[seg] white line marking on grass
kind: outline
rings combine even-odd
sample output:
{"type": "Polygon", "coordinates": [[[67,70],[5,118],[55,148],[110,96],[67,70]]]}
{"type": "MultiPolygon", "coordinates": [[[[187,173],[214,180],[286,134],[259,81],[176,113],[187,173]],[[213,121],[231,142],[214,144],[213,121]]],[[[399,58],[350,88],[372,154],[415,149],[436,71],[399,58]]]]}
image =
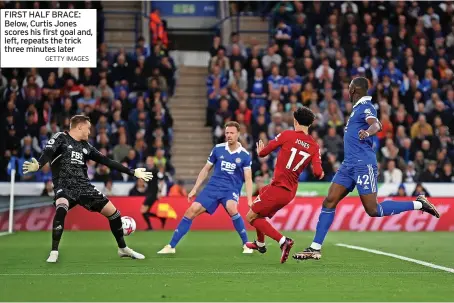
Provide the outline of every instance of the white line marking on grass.
{"type": "Polygon", "coordinates": [[[382,255],[398,259],[405,261],[414,263],[435,269],[445,271],[450,273],[454,273],[454,268],[451,268],[442,266],[427,262],[402,256],[396,254],[384,252],[378,250],[365,248],[363,247],[350,245],[346,244],[339,243],[335,245],[337,246],[344,247],[346,248],[363,251],[379,255],[382,255]]]}
{"type": "MultiPolygon", "coordinates": [[[[0,277],[3,276],[73,276],[94,275],[107,276],[130,275],[140,275],[144,276],[151,275],[161,275],[165,276],[174,275],[183,275],[181,274],[194,275],[210,274],[223,275],[254,274],[261,274],[264,272],[249,272],[237,271],[225,272],[221,271],[217,272],[216,271],[206,272],[200,271],[196,272],[187,271],[183,272],[122,272],[118,273],[112,272],[86,272],[64,273],[0,273],[0,277]]],[[[350,272],[340,271],[332,272],[334,271],[319,271],[315,272],[301,271],[302,272],[296,271],[294,272],[267,272],[267,274],[285,274],[283,275],[295,274],[299,275],[308,273],[313,274],[318,274],[322,275],[331,274],[355,274],[353,275],[362,274],[375,274],[379,275],[383,274],[387,275],[392,274],[415,275],[426,274],[434,274],[430,271],[417,271],[411,272],[391,271],[384,272],[354,271],[350,272]]]]}
{"type": "Polygon", "coordinates": [[[5,236],[11,234],[8,232],[2,232],[1,231],[0,236],[5,236]]]}

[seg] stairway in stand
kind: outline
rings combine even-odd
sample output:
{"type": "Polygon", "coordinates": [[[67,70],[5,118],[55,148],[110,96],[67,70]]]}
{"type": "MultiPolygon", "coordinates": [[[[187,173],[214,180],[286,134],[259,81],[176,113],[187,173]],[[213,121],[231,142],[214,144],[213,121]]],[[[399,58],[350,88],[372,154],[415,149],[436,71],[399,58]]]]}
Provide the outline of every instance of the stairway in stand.
{"type": "Polygon", "coordinates": [[[189,67],[181,66],[179,69],[179,77],[175,95],[172,97],[170,105],[171,111],[174,121],[173,132],[174,130],[174,139],[172,147],[172,162],[176,169],[176,173],[175,178],[183,180],[188,184],[194,184],[199,172],[205,164],[212,147],[212,132],[211,127],[206,127],[205,122],[207,101],[205,84],[207,73],[207,67],[189,67]]]}

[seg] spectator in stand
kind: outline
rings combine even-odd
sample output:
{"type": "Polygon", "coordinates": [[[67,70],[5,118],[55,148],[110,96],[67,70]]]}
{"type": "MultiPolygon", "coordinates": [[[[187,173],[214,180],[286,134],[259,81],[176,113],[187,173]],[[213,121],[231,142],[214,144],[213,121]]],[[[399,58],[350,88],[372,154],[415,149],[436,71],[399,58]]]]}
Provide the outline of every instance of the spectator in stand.
{"type": "Polygon", "coordinates": [[[277,54],[275,50],[275,46],[270,46],[269,48],[268,46],[268,51],[266,55],[262,57],[262,67],[264,68],[265,72],[269,72],[271,69],[273,63],[277,65],[278,67],[282,63],[282,59],[281,55],[277,54]]]}
{"type": "Polygon", "coordinates": [[[102,193],[107,196],[111,196],[114,195],[113,184],[112,178],[104,181],[104,188],[102,189],[102,193]]]}
{"type": "Polygon", "coordinates": [[[137,179],[135,184],[133,188],[129,191],[129,196],[146,196],[146,191],[147,187],[145,182],[143,180],[139,179],[137,179]]]}
{"type": "Polygon", "coordinates": [[[451,162],[445,162],[443,165],[443,166],[440,173],[439,174],[440,178],[439,176],[440,182],[454,183],[454,175],[453,168],[451,162]]]}
{"type": "Polygon", "coordinates": [[[55,193],[53,188],[53,184],[51,179],[50,179],[44,182],[44,188],[41,194],[41,196],[45,196],[54,197],[55,195],[55,193]]]}
{"type": "Polygon", "coordinates": [[[401,183],[402,181],[403,174],[401,170],[398,168],[396,168],[396,164],[394,160],[389,160],[387,164],[387,170],[385,170],[384,175],[384,182],[387,183],[401,183]]]}
{"type": "Polygon", "coordinates": [[[216,56],[215,56],[211,59],[211,63],[210,65],[212,69],[215,66],[219,66],[222,73],[224,74],[230,70],[230,62],[228,57],[224,55],[226,54],[225,53],[224,49],[220,48],[219,48],[216,56]]]}
{"type": "Polygon", "coordinates": [[[176,184],[175,184],[170,188],[168,196],[173,197],[187,197],[187,192],[184,186],[184,181],[182,180],[178,180],[176,184]]]}
{"type": "Polygon", "coordinates": [[[48,181],[52,181],[52,172],[51,172],[49,163],[46,164],[46,165],[42,167],[42,169],[35,173],[35,181],[39,182],[43,182],[47,183],[48,181]]]}
{"type": "Polygon", "coordinates": [[[323,139],[324,145],[329,151],[338,157],[339,157],[339,155],[343,154],[343,139],[337,134],[336,129],[335,127],[330,127],[328,130],[327,134],[325,135],[323,139]]]}
{"type": "Polygon", "coordinates": [[[408,162],[404,172],[403,175],[403,182],[408,183],[413,183],[419,179],[419,176],[416,171],[414,165],[414,163],[410,161],[411,162],[408,162]]]}
{"type": "Polygon", "coordinates": [[[427,169],[420,175],[419,180],[421,182],[438,182],[440,177],[439,173],[437,171],[437,162],[434,160],[430,160],[428,164],[427,169]]]}
{"type": "Polygon", "coordinates": [[[415,189],[412,194],[413,197],[416,197],[420,195],[426,195],[424,196],[429,197],[431,196],[429,192],[427,190],[421,183],[417,183],[415,189]]]}
{"type": "Polygon", "coordinates": [[[405,186],[404,184],[400,184],[398,188],[398,190],[396,194],[395,194],[391,196],[398,197],[405,197],[407,196],[405,186]]]}

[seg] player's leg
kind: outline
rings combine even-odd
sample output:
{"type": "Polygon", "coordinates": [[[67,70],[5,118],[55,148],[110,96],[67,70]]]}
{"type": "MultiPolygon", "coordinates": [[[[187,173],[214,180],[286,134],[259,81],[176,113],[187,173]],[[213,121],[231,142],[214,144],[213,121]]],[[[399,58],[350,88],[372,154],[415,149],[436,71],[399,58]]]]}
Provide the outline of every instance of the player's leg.
{"type": "MultiPolygon", "coordinates": [[[[266,250],[265,241],[265,235],[263,232],[256,228],[256,233],[257,237],[255,241],[253,242],[248,242],[247,244],[250,248],[258,250],[261,253],[265,253],[267,249],[266,250]]],[[[252,226],[252,222],[256,219],[264,216],[261,216],[257,213],[250,209],[247,215],[247,220],[252,226]]],[[[261,189],[259,194],[256,198],[253,203],[253,205],[256,203],[261,202],[260,194],[262,194],[268,190],[271,185],[267,185],[261,189]]],[[[260,205],[262,209],[264,205],[263,201],[260,205]]]]}
{"type": "Polygon", "coordinates": [[[357,188],[363,205],[367,214],[372,217],[381,217],[395,215],[408,211],[419,210],[426,212],[438,218],[440,217],[439,213],[433,204],[428,201],[424,196],[418,196],[415,201],[398,201],[386,200],[381,203],[378,203],[377,198],[377,186],[376,188],[378,173],[376,165],[368,165],[357,168],[357,188]]]}
{"type": "Polygon", "coordinates": [[[192,224],[193,219],[207,211],[206,207],[203,207],[201,203],[197,202],[193,202],[189,208],[186,211],[182,219],[179,223],[172,236],[170,243],[158,252],[158,254],[172,254],[176,253],[175,248],[180,241],[188,232],[192,224]]]}
{"type": "Polygon", "coordinates": [[[349,192],[347,188],[342,185],[336,183],[332,183],[329,189],[328,196],[324,199],[318,221],[315,234],[313,243],[311,245],[312,248],[320,250],[322,245],[331,225],[332,225],[335,215],[335,209],[338,204],[349,192]]]}
{"type": "Polygon", "coordinates": [[[350,169],[344,166],[341,166],[333,179],[333,180],[328,192],[328,196],[324,199],[316,228],[316,232],[312,244],[307,248],[301,252],[294,254],[293,258],[298,260],[313,259],[321,259],[321,248],[328,231],[334,220],[335,214],[335,209],[337,205],[354,187],[354,180],[351,175],[350,169]]]}
{"type": "Polygon", "coordinates": [[[164,228],[166,222],[166,218],[159,217],[154,213],[150,211],[154,204],[157,200],[157,197],[154,195],[150,195],[152,196],[147,196],[140,210],[145,221],[147,225],[147,230],[152,230],[153,228],[152,227],[150,218],[155,218],[159,219],[161,223],[161,227],[164,228]]]}
{"type": "MultiPolygon", "coordinates": [[[[102,208],[99,212],[106,217],[109,221],[110,228],[112,233],[116,240],[118,247],[118,255],[121,257],[129,257],[133,259],[146,259],[142,254],[136,252],[127,246],[125,242],[123,230],[122,226],[121,215],[120,211],[113,205],[113,203],[107,200],[107,202],[102,208]]],[[[92,211],[97,211],[95,205],[92,211]]]]}
{"type": "MultiPolygon", "coordinates": [[[[265,242],[265,234],[258,229],[256,228],[257,239],[252,242],[247,242],[246,245],[249,249],[256,250],[263,254],[264,252],[265,254],[267,250],[265,242]]],[[[246,220],[252,225],[253,221],[260,217],[259,215],[254,212],[250,209],[247,214],[246,216],[246,220]]]]}
{"type": "Polygon", "coordinates": [[[254,251],[253,250],[245,246],[248,241],[247,233],[243,219],[239,213],[238,210],[237,205],[237,201],[233,200],[229,199],[231,200],[227,200],[225,204],[225,208],[232,220],[234,227],[241,239],[243,247],[243,253],[251,253],[254,251]]]}
{"type": "MultiPolygon", "coordinates": [[[[293,246],[294,242],[293,240],[284,236],[269,223],[266,218],[272,218],[278,210],[279,210],[289,203],[293,198],[291,192],[283,188],[272,186],[267,186],[256,199],[247,215],[247,219],[250,224],[262,233],[278,242],[282,251],[281,258],[281,263],[286,262],[290,251],[293,246]]],[[[256,246],[260,246],[258,242],[256,246]]]]}
{"type": "Polygon", "coordinates": [[[52,236],[52,246],[50,254],[47,260],[48,263],[53,263],[57,262],[59,253],[58,251],[61,238],[64,231],[64,226],[65,218],[69,209],[69,203],[68,199],[61,197],[56,200],[55,205],[56,209],[53,221],[52,236]]]}
{"type": "Polygon", "coordinates": [[[149,211],[151,207],[150,206],[145,203],[147,203],[147,199],[146,199],[140,209],[140,211],[147,225],[147,230],[152,230],[152,227],[150,219],[149,211]]]}

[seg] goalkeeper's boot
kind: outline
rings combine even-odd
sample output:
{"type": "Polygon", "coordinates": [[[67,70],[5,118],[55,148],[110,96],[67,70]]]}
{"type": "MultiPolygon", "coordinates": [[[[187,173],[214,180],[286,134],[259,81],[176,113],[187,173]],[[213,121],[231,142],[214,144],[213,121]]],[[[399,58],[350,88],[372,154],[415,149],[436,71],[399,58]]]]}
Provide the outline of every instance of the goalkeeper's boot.
{"type": "Polygon", "coordinates": [[[50,254],[47,260],[46,261],[46,262],[51,263],[56,263],[58,260],[59,252],[54,250],[53,249],[50,253],[50,254]]]}
{"type": "Polygon", "coordinates": [[[428,213],[438,218],[440,217],[440,215],[438,211],[434,205],[423,195],[419,195],[415,200],[422,203],[422,206],[421,211],[424,212],[428,213]]]}
{"type": "Polygon", "coordinates": [[[172,248],[170,245],[166,245],[164,248],[157,252],[159,254],[175,254],[176,252],[175,248],[172,248]]]}
{"type": "Polygon", "coordinates": [[[252,250],[256,250],[260,253],[262,254],[266,253],[267,249],[265,245],[261,246],[258,245],[257,241],[252,241],[254,242],[246,242],[245,246],[252,250]]]}
{"type": "Polygon", "coordinates": [[[141,254],[136,252],[130,248],[128,247],[124,247],[126,248],[118,248],[118,253],[119,257],[124,258],[129,257],[127,258],[136,259],[141,259],[139,260],[145,259],[145,256],[141,254]]]}
{"type": "Polygon", "coordinates": [[[281,250],[282,252],[280,261],[281,263],[285,263],[287,261],[290,251],[294,244],[294,242],[292,239],[288,238],[286,238],[284,243],[281,246],[281,250]]]}
{"type": "Polygon", "coordinates": [[[305,260],[312,259],[319,260],[321,257],[321,250],[314,249],[314,248],[309,247],[304,250],[304,251],[296,253],[293,255],[293,259],[298,260],[305,260]]]}

